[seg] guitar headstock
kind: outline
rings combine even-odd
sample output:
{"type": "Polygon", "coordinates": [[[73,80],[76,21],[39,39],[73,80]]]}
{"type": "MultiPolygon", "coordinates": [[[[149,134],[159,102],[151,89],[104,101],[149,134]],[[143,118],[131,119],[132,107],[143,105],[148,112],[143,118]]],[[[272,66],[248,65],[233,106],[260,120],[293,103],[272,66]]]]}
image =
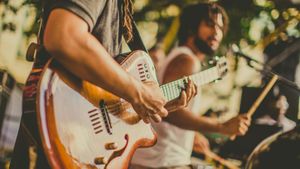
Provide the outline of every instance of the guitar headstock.
{"type": "Polygon", "coordinates": [[[219,77],[221,78],[222,77],[227,73],[228,69],[227,65],[227,61],[225,57],[224,56],[219,58],[218,57],[216,65],[219,77]]]}

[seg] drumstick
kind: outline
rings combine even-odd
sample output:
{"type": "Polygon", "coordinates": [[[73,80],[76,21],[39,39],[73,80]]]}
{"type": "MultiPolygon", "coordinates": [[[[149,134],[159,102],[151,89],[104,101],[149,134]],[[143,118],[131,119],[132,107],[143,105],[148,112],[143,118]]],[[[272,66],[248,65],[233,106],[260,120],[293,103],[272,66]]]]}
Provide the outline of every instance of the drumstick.
{"type": "Polygon", "coordinates": [[[247,113],[246,113],[248,117],[252,117],[252,116],[262,101],[273,86],[277,80],[278,78],[278,76],[276,75],[274,75],[265,88],[258,98],[256,100],[252,106],[247,113]]]}
{"type": "MultiPolygon", "coordinates": [[[[249,118],[251,118],[253,114],[254,114],[258,107],[266,96],[271,89],[275,83],[277,81],[278,77],[277,75],[274,75],[267,85],[259,96],[249,110],[246,114],[249,118]]],[[[234,140],[236,136],[237,135],[234,135],[229,138],[232,140],[234,140]]]]}

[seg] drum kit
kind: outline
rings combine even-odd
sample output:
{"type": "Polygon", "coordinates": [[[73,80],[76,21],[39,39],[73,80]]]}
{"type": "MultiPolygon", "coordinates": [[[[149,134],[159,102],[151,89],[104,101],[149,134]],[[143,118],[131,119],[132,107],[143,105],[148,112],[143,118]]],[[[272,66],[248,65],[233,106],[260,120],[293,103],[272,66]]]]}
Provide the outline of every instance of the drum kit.
{"type": "Polygon", "coordinates": [[[299,125],[292,130],[285,132],[281,133],[277,133],[267,138],[258,145],[251,154],[248,158],[246,165],[246,169],[268,169],[266,168],[279,169],[285,168],[294,169],[298,169],[300,166],[300,153],[299,149],[300,141],[300,127],[299,125]]]}

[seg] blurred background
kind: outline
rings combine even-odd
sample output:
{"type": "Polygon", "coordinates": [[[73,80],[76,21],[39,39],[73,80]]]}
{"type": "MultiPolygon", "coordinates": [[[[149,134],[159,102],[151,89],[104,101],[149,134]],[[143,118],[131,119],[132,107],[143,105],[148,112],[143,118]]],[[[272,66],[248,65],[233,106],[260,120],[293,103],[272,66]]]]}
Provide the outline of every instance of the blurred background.
{"type": "MultiPolygon", "coordinates": [[[[240,108],[244,98],[243,90],[248,92],[248,88],[259,87],[264,83],[261,73],[254,69],[258,64],[248,59],[252,58],[261,63],[268,63],[272,70],[293,83],[289,84],[284,81],[278,83],[278,87],[285,95],[289,104],[286,116],[293,121],[298,122],[300,118],[299,93],[294,85],[300,86],[300,16],[300,0],[217,0],[219,4],[224,7],[230,18],[229,30],[216,56],[226,56],[229,63],[229,72],[222,81],[204,86],[202,90],[203,95],[200,115],[214,116],[222,122],[238,114],[241,110],[248,111],[240,108]],[[237,51],[246,55],[241,56],[237,51]]],[[[36,42],[42,1],[36,0],[0,0],[0,7],[0,96],[0,159],[3,164],[9,161],[18,129],[21,116],[21,104],[15,100],[21,100],[22,94],[22,87],[31,69],[32,63],[25,60],[25,56],[27,48],[31,42],[36,42]]],[[[188,4],[198,2],[205,2],[202,0],[134,0],[134,16],[145,45],[149,49],[157,45],[167,54],[176,43],[176,33],[179,25],[178,18],[182,8],[188,4]]],[[[216,143],[215,151],[220,151],[219,146],[225,143],[227,139],[219,135],[208,135],[211,141],[216,143]]],[[[124,51],[128,50],[124,44],[124,51]]]]}

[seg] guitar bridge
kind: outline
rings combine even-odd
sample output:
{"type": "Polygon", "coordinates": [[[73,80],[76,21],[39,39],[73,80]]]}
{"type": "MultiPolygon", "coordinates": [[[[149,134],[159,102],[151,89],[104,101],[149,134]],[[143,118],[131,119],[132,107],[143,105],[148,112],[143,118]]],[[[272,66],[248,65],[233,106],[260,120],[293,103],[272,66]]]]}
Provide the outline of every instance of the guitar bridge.
{"type": "Polygon", "coordinates": [[[101,111],[105,126],[106,129],[109,134],[112,135],[112,126],[110,117],[106,106],[104,100],[101,100],[99,104],[100,111],[101,111]]]}

